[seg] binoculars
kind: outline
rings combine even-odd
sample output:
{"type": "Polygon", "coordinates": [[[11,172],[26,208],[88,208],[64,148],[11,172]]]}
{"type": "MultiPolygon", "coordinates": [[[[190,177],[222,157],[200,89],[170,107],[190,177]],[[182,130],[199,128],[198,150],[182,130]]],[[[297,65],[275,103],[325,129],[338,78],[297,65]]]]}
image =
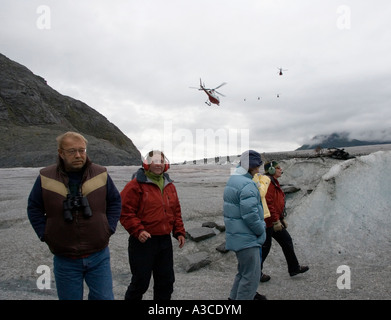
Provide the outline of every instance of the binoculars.
{"type": "Polygon", "coordinates": [[[67,222],[72,222],[73,220],[73,212],[77,212],[81,211],[83,215],[84,218],[89,218],[92,216],[92,212],[88,202],[88,199],[80,193],[77,194],[79,195],[73,196],[67,193],[67,197],[64,201],[63,204],[63,208],[64,220],[67,222]]]}

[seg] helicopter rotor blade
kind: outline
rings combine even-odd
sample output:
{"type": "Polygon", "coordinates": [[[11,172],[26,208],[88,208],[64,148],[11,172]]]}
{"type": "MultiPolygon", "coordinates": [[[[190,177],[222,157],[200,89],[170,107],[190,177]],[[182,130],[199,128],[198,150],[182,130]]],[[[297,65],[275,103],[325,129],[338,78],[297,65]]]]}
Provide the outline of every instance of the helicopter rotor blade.
{"type": "Polygon", "coordinates": [[[228,83],[224,82],[217,87],[214,89],[218,89],[218,88],[222,87],[222,86],[227,84],[228,83]]]}
{"type": "Polygon", "coordinates": [[[219,92],[215,90],[213,91],[220,95],[224,97],[225,97],[225,95],[220,93],[221,92],[219,92]]]}

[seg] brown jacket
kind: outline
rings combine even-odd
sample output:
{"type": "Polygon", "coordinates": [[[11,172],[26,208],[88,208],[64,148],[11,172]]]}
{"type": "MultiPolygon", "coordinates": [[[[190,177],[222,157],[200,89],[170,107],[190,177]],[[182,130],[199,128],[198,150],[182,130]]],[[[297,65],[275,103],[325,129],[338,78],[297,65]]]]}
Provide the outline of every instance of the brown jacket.
{"type": "Polygon", "coordinates": [[[65,222],[63,212],[63,203],[68,193],[68,177],[62,170],[60,165],[53,165],[45,168],[40,171],[43,201],[46,214],[46,224],[44,238],[53,254],[74,257],[84,256],[104,249],[108,244],[111,233],[106,214],[107,170],[103,167],[92,163],[88,160],[86,165],[81,184],[82,194],[87,197],[92,213],[91,218],[85,218],[81,212],[74,214],[73,222],[65,222]]]}

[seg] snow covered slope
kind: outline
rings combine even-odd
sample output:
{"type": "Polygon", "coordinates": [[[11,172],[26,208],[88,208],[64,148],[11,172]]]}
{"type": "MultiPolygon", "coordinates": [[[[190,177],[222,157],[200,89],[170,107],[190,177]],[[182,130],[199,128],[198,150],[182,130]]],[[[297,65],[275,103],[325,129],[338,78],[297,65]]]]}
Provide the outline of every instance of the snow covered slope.
{"type": "MultiPolygon", "coordinates": [[[[301,238],[301,242],[307,243],[311,248],[311,254],[313,258],[330,260],[341,255],[347,258],[358,258],[368,260],[375,260],[379,263],[389,264],[391,252],[391,152],[380,151],[369,155],[337,163],[328,170],[321,178],[313,192],[306,197],[292,209],[292,222],[292,233],[301,238]]],[[[317,174],[307,168],[303,173],[302,179],[312,181],[310,175],[314,176],[317,174]]]]}

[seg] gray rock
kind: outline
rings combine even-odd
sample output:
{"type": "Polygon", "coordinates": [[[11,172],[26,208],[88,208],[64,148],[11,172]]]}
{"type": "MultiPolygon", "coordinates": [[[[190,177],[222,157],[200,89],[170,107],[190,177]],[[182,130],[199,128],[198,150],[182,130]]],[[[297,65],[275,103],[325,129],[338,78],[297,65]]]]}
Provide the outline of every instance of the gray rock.
{"type": "Polygon", "coordinates": [[[187,230],[187,234],[190,239],[196,242],[197,242],[216,236],[216,234],[213,229],[206,227],[197,227],[199,228],[195,228],[187,230]]]}
{"type": "Polygon", "coordinates": [[[297,192],[301,190],[302,189],[293,185],[281,185],[281,187],[285,194],[293,193],[297,192]]]}
{"type": "Polygon", "coordinates": [[[216,229],[220,231],[221,232],[225,232],[226,228],[225,229],[225,225],[218,225],[217,223],[216,229]]]}
{"type": "Polygon", "coordinates": [[[50,87],[43,78],[33,74],[30,70],[0,54],[0,167],[40,167],[55,163],[57,154],[56,136],[68,131],[75,131],[84,135],[89,142],[87,149],[88,155],[94,163],[104,165],[136,165],[141,164],[141,155],[131,140],[101,114],[86,104],[67,96],[62,95],[50,87]]]}
{"type": "Polygon", "coordinates": [[[222,253],[226,253],[230,251],[228,249],[227,251],[225,244],[226,246],[226,242],[224,242],[221,244],[217,247],[216,246],[216,250],[222,253]]]}
{"type": "Polygon", "coordinates": [[[225,227],[224,225],[220,225],[214,222],[212,222],[208,221],[210,222],[204,222],[202,225],[202,227],[215,228],[221,232],[224,232],[225,231],[225,227]]]}
{"type": "Polygon", "coordinates": [[[202,227],[214,228],[218,225],[214,222],[209,221],[207,222],[202,223],[202,227]]]}
{"type": "Polygon", "coordinates": [[[186,256],[184,259],[184,267],[186,271],[186,272],[190,272],[195,271],[211,263],[211,261],[207,252],[199,252],[194,254],[186,256]]]}

